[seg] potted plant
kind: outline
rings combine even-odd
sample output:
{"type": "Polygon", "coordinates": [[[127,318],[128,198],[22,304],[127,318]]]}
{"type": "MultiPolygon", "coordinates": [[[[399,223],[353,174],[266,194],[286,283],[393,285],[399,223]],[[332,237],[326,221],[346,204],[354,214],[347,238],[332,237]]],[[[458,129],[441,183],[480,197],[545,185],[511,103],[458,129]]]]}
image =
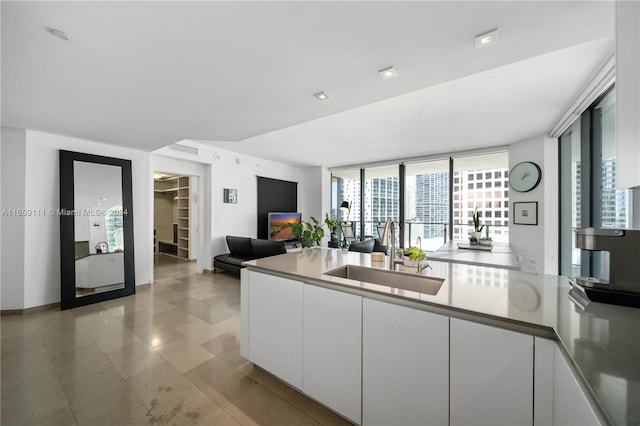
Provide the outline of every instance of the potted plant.
{"type": "Polygon", "coordinates": [[[474,230],[475,231],[471,232],[470,239],[470,243],[474,243],[478,242],[481,238],[481,233],[484,227],[484,225],[480,225],[480,214],[477,210],[477,206],[472,215],[472,219],[474,230]]]}
{"type": "Polygon", "coordinates": [[[425,252],[418,247],[412,246],[404,250],[404,257],[408,257],[410,259],[404,261],[404,264],[408,266],[413,266],[417,265],[421,261],[426,260],[427,257],[425,252]]]}
{"type": "Polygon", "coordinates": [[[478,243],[482,245],[491,246],[492,244],[492,238],[488,237],[483,237],[478,240],[478,243]]]}
{"type": "Polygon", "coordinates": [[[311,247],[314,245],[320,245],[320,241],[324,236],[323,224],[311,215],[310,222],[301,221],[292,226],[292,232],[294,236],[298,238],[304,248],[311,247]]]}
{"type": "Polygon", "coordinates": [[[332,248],[340,248],[340,242],[338,238],[338,232],[340,228],[340,224],[338,220],[330,219],[328,213],[325,216],[324,222],[327,226],[327,228],[330,234],[330,240],[327,245],[332,248]]]}

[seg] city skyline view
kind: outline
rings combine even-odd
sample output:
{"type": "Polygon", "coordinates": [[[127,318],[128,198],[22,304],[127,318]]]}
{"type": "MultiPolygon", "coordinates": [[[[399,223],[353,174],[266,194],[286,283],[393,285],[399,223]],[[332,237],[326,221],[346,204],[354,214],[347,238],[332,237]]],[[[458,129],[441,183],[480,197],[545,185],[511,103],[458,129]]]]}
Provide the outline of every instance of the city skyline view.
{"type": "MultiPolygon", "coordinates": [[[[453,169],[453,239],[466,241],[472,229],[471,215],[477,210],[484,226],[482,236],[489,235],[493,240],[508,243],[509,204],[508,169],[508,158],[506,153],[492,154],[490,159],[480,155],[473,161],[461,161],[463,166],[474,166],[473,168],[453,169]],[[484,163],[490,168],[482,168],[484,163]]],[[[423,249],[434,250],[445,242],[445,231],[448,235],[450,223],[449,177],[448,162],[422,163],[414,167],[407,166],[404,200],[405,206],[405,247],[416,244],[417,236],[421,237],[423,249]]],[[[364,236],[379,237],[378,228],[389,218],[398,223],[400,207],[400,183],[397,166],[372,170],[371,174],[365,168],[364,191],[364,210],[360,202],[360,189],[359,170],[334,175],[333,193],[334,205],[338,206],[345,200],[350,203],[349,221],[355,223],[355,236],[361,236],[359,220],[363,212],[365,225],[364,236]]],[[[343,221],[347,220],[346,215],[333,211],[334,216],[343,221]]]]}

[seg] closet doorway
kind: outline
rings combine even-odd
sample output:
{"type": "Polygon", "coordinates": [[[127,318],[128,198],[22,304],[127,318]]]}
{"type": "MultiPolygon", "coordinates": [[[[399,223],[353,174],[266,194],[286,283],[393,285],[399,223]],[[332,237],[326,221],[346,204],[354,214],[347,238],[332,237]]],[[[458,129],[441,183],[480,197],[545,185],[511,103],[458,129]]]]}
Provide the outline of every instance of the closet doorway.
{"type": "Polygon", "coordinates": [[[154,225],[153,229],[154,241],[154,264],[159,256],[166,256],[187,261],[193,261],[197,259],[197,196],[197,177],[170,174],[159,172],[154,172],[154,225]]]}

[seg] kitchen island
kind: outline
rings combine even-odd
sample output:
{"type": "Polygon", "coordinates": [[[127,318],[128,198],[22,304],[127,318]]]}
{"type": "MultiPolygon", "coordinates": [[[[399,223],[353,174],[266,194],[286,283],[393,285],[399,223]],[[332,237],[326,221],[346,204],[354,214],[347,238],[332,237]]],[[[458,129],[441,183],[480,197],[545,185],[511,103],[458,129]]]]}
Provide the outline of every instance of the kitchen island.
{"type": "Polygon", "coordinates": [[[316,248],[248,262],[242,273],[241,355],[357,424],[384,424],[384,415],[407,416],[405,421],[438,424],[484,423],[489,424],[559,424],[574,422],[585,424],[639,424],[640,415],[640,310],[594,303],[582,305],[571,298],[565,277],[524,273],[514,270],[432,261],[426,275],[444,280],[435,295],[325,274],[348,264],[387,269],[387,263],[371,262],[370,255],[330,249],[316,248]]]}

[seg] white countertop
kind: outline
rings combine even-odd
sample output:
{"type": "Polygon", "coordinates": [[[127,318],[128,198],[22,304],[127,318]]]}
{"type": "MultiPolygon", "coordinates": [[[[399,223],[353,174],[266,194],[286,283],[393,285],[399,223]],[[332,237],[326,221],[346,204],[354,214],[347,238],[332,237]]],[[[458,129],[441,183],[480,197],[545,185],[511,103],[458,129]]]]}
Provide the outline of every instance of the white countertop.
{"type": "Polygon", "coordinates": [[[468,264],[482,266],[487,266],[517,270],[521,270],[521,265],[517,258],[513,253],[509,245],[501,243],[494,243],[491,251],[476,249],[462,249],[458,247],[458,243],[469,243],[466,241],[458,241],[450,240],[435,251],[427,252],[428,258],[447,262],[468,264]]]}
{"type": "Polygon", "coordinates": [[[640,424],[640,309],[589,302],[585,309],[568,298],[570,288],[566,277],[527,273],[502,267],[488,267],[471,264],[435,261],[432,255],[429,261],[432,268],[424,270],[426,275],[445,279],[436,296],[374,284],[325,275],[323,273],[347,264],[384,268],[388,267],[388,257],[384,262],[371,262],[371,255],[317,247],[244,263],[251,269],[275,273],[315,284],[342,287],[347,291],[357,291],[396,300],[422,304],[427,309],[444,309],[452,315],[473,316],[483,321],[497,323],[545,337],[555,337],[565,349],[612,424],[640,424]]]}

